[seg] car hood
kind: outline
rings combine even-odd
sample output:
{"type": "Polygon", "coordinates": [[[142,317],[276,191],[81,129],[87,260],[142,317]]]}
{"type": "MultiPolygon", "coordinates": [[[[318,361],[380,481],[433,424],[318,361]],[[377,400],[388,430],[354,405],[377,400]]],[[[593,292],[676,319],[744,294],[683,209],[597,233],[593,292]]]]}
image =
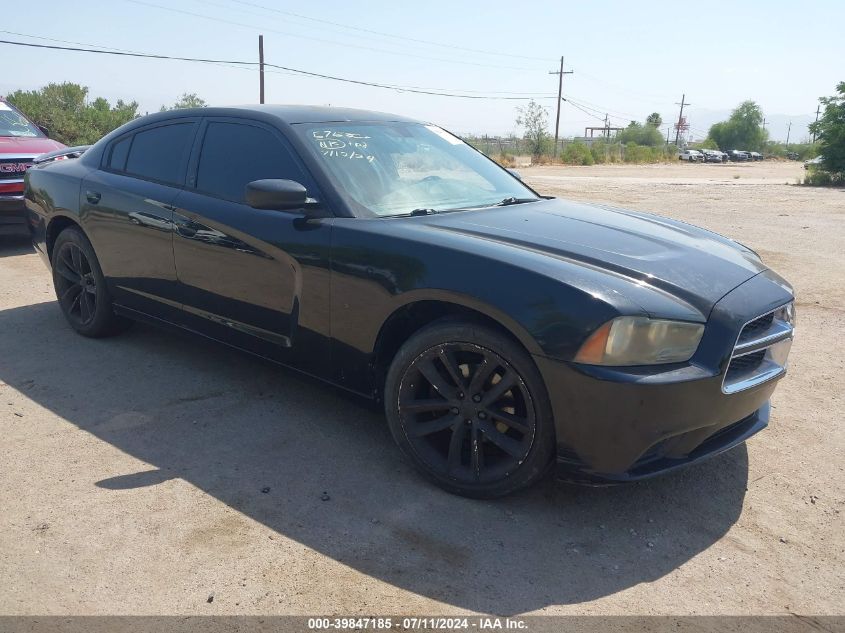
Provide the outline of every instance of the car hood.
{"type": "Polygon", "coordinates": [[[27,154],[36,155],[64,148],[65,146],[54,140],[42,137],[16,137],[0,136],[0,156],[7,154],[27,154]]]}
{"type": "Polygon", "coordinates": [[[656,287],[689,303],[706,316],[714,304],[730,291],[767,268],[754,252],[731,240],[697,227],[659,216],[600,205],[576,203],[558,199],[482,210],[426,216],[430,228],[462,234],[471,239],[479,239],[533,252],[622,275],[641,285],[656,287]]]}

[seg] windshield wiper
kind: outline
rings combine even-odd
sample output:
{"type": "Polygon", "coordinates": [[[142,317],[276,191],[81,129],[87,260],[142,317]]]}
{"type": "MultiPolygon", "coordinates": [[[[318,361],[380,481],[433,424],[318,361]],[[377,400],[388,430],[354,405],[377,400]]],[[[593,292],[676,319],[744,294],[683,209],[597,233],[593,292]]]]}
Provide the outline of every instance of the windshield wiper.
{"type": "Polygon", "coordinates": [[[410,216],[416,216],[429,215],[438,213],[438,211],[434,209],[430,208],[416,208],[409,213],[410,216]]]}
{"type": "Polygon", "coordinates": [[[507,206],[538,201],[538,198],[524,198],[508,197],[492,206],[507,206]]]}

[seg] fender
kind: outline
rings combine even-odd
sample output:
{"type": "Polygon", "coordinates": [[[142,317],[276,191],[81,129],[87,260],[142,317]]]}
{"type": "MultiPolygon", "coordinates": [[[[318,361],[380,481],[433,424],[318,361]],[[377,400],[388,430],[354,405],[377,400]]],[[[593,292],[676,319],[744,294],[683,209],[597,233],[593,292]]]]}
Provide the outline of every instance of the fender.
{"type": "Polygon", "coordinates": [[[371,343],[370,352],[374,352],[376,343],[385,328],[398,312],[409,305],[425,301],[434,301],[451,304],[461,308],[466,308],[482,314],[492,319],[514,336],[530,354],[543,354],[542,350],[537,342],[524,326],[502,310],[482,301],[475,297],[450,290],[434,289],[414,289],[396,296],[392,311],[385,319],[378,333],[371,343]]]}

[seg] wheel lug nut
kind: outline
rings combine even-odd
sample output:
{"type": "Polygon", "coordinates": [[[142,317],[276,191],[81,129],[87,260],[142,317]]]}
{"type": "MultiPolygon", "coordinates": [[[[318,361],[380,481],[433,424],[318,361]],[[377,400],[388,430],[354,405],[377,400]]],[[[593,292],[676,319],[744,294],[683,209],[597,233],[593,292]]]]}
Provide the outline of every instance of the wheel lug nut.
{"type": "Polygon", "coordinates": [[[458,407],[452,407],[450,411],[454,414],[457,414],[459,411],[458,407]]]}
{"type": "Polygon", "coordinates": [[[478,413],[478,418],[483,420],[487,418],[487,414],[483,411],[479,412],[478,413]]]}
{"type": "Polygon", "coordinates": [[[457,395],[457,398],[461,400],[464,399],[465,396],[463,392],[459,392],[457,395]]]}
{"type": "Polygon", "coordinates": [[[473,401],[477,403],[481,401],[481,397],[479,394],[475,394],[472,398],[473,401]]]}

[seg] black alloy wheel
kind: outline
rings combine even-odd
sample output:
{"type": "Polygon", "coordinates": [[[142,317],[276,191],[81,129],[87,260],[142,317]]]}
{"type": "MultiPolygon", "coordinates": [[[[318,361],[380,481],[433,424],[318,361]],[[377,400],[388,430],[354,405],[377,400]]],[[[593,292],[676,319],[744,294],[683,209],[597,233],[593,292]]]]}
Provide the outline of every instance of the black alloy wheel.
{"type": "Polygon", "coordinates": [[[66,316],[73,324],[82,327],[90,326],[96,316],[97,300],[97,281],[93,271],[91,263],[79,245],[71,241],[65,241],[55,255],[56,287],[57,297],[66,316]]]}
{"type": "Polygon", "coordinates": [[[77,227],[70,227],[63,230],[57,237],[52,249],[51,258],[54,288],[62,311],[69,324],[80,334],[90,337],[100,337],[112,335],[124,330],[132,323],[127,319],[117,316],[114,312],[103,274],[93,248],[85,234],[77,227]]]}
{"type": "Polygon", "coordinates": [[[392,365],[386,388],[388,419],[395,439],[421,470],[447,490],[469,496],[486,498],[500,496],[530,483],[542,474],[549,463],[554,444],[550,408],[544,386],[529,356],[513,342],[483,327],[442,324],[416,335],[405,344],[392,365]]]}

